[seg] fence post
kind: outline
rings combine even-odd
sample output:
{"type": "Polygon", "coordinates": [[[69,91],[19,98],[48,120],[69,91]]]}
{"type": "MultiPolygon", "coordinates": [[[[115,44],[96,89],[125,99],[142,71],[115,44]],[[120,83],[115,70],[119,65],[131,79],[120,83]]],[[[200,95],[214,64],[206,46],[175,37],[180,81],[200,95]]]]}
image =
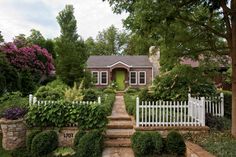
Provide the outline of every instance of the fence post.
{"type": "Polygon", "coordinates": [[[29,104],[31,107],[33,96],[32,94],[29,94],[29,104]]]}
{"type": "Polygon", "coordinates": [[[35,104],[37,101],[37,97],[33,97],[33,101],[32,104],[35,104]]]}
{"type": "Polygon", "coordinates": [[[201,97],[201,102],[202,112],[200,110],[200,113],[202,113],[201,121],[202,122],[202,126],[205,126],[205,113],[206,115],[205,110],[205,97],[201,97]]]}
{"type": "Polygon", "coordinates": [[[137,97],[136,100],[136,127],[139,127],[139,97],[137,97]]]}
{"type": "Polygon", "coordinates": [[[221,116],[224,117],[224,94],[222,93],[220,93],[221,107],[221,116]]]}
{"type": "Polygon", "coordinates": [[[190,102],[191,95],[192,94],[188,93],[188,116],[192,116],[190,117],[194,116],[192,114],[192,104],[190,102]]]}
{"type": "Polygon", "coordinates": [[[101,104],[101,97],[99,95],[98,100],[98,104],[101,104]]]}

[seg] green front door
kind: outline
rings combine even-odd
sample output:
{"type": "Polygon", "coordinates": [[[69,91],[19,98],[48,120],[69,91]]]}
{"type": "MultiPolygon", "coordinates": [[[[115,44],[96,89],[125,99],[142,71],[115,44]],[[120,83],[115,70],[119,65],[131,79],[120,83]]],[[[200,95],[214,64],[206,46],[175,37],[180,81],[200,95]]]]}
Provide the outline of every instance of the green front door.
{"type": "Polygon", "coordinates": [[[125,71],[118,71],[120,70],[116,71],[115,76],[115,80],[117,84],[118,88],[118,90],[122,91],[123,90],[125,89],[125,71]]]}

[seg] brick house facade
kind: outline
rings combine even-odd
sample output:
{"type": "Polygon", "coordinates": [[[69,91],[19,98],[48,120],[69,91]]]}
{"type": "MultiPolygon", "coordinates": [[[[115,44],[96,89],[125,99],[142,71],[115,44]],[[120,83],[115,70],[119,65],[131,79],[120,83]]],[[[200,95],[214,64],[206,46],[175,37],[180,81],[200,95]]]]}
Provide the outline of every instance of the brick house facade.
{"type": "Polygon", "coordinates": [[[118,82],[118,87],[119,85],[123,88],[121,89],[123,90],[128,87],[132,87],[136,88],[140,87],[144,87],[152,84],[152,82],[156,74],[156,72],[154,72],[153,64],[150,60],[148,56],[90,56],[87,62],[87,70],[91,72],[91,73],[94,78],[94,83],[96,87],[104,88],[111,84],[113,81],[118,82]]]}

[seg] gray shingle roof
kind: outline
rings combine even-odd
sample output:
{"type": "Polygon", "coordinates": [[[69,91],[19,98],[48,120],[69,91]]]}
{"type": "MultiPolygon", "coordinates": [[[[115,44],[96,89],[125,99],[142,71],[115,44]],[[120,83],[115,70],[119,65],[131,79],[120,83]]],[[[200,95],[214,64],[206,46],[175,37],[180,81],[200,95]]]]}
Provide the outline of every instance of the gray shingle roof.
{"type": "Polygon", "coordinates": [[[106,67],[116,63],[120,61],[130,66],[136,66],[140,67],[145,66],[152,66],[152,64],[149,60],[148,56],[143,55],[137,56],[118,56],[113,55],[109,56],[90,56],[87,61],[87,67],[106,67]]]}

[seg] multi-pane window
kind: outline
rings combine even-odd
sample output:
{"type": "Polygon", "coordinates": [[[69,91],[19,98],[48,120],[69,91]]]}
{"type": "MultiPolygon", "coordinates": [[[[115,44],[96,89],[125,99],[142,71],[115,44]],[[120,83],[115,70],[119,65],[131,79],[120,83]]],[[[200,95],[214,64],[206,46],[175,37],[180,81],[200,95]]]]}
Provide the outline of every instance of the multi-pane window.
{"type": "Polygon", "coordinates": [[[99,84],[99,72],[98,71],[94,71],[92,72],[93,80],[94,84],[99,84]]]}
{"type": "Polygon", "coordinates": [[[101,72],[101,76],[100,74],[101,78],[101,85],[107,85],[108,83],[108,73],[105,71],[101,72]]]}
{"type": "Polygon", "coordinates": [[[137,84],[137,72],[133,71],[131,71],[130,74],[130,84],[137,84]]]}
{"type": "Polygon", "coordinates": [[[139,72],[139,84],[146,84],[146,72],[142,71],[143,72],[139,72]]]}

